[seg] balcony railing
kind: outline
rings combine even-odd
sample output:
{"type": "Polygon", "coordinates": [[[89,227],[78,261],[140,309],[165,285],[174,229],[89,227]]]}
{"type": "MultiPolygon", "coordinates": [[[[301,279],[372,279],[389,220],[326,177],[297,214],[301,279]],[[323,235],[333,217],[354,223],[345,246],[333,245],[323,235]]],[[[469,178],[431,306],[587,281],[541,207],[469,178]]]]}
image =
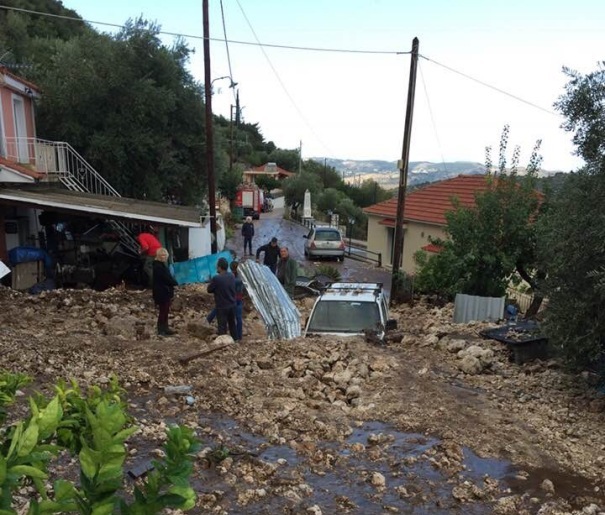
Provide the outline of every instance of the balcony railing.
{"type": "Polygon", "coordinates": [[[2,155],[7,159],[23,166],[27,166],[45,174],[47,182],[60,181],[69,190],[119,197],[121,195],[67,142],[56,142],[33,138],[5,138],[2,142],[2,155]]]}

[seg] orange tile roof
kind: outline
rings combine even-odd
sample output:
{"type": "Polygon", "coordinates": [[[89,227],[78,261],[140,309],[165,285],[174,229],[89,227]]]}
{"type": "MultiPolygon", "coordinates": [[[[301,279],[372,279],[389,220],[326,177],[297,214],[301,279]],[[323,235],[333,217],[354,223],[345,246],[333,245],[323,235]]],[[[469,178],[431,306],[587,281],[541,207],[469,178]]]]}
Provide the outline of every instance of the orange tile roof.
{"type": "Polygon", "coordinates": [[[14,162],[0,156],[0,165],[4,167],[12,170],[24,175],[31,177],[35,179],[40,179],[46,176],[45,174],[34,169],[14,162]]]}
{"type": "Polygon", "coordinates": [[[430,243],[420,248],[426,252],[437,253],[441,252],[442,248],[441,246],[430,243]]]}
{"type": "MultiPolygon", "coordinates": [[[[434,183],[413,192],[406,196],[404,212],[404,221],[416,221],[440,225],[446,225],[445,213],[453,209],[452,198],[457,198],[461,205],[469,207],[475,205],[475,193],[487,190],[488,184],[485,175],[460,175],[454,178],[434,183]]],[[[397,198],[393,198],[363,209],[365,213],[395,220],[397,215],[397,198]]],[[[380,223],[384,224],[384,219],[380,223]]]]}
{"type": "Polygon", "coordinates": [[[294,172],[290,172],[278,166],[274,166],[268,167],[268,163],[260,166],[253,167],[248,171],[263,172],[271,172],[276,171],[279,175],[291,176],[296,174],[294,172]]]}
{"type": "Polygon", "coordinates": [[[25,85],[27,87],[38,92],[40,92],[41,91],[39,87],[35,84],[17,75],[10,71],[7,67],[3,66],[0,66],[0,73],[4,73],[4,74],[9,76],[25,85]]]}

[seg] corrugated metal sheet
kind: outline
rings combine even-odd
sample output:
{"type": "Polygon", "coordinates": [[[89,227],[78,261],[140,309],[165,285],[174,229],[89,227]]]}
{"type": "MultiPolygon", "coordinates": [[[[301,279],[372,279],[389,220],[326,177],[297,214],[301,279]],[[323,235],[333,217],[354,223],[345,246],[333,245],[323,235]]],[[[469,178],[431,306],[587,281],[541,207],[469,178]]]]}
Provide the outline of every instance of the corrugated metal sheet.
{"type": "Polygon", "coordinates": [[[454,310],[454,323],[467,323],[471,321],[496,321],[504,318],[505,297],[486,297],[474,296],[463,294],[456,294],[454,310]]]}
{"type": "Polygon", "coordinates": [[[248,260],[240,263],[238,270],[252,302],[264,321],[268,337],[272,339],[291,339],[301,336],[300,313],[272,271],[267,267],[252,260],[248,260]]]}

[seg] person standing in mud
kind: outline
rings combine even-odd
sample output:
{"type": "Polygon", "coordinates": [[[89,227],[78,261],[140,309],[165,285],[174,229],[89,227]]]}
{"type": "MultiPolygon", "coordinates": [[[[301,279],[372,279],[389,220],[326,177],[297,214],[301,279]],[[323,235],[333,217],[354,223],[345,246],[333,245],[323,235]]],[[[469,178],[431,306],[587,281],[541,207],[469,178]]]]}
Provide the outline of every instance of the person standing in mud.
{"type": "Polygon", "coordinates": [[[153,279],[152,286],[152,291],[153,299],[158,308],[157,333],[160,336],[170,336],[176,334],[169,326],[169,312],[172,299],[174,296],[174,288],[178,283],[171,274],[168,268],[167,263],[169,255],[167,249],[160,247],[155,254],[155,259],[153,263],[152,275],[153,279]]]}
{"type": "Polygon", "coordinates": [[[273,273],[275,273],[280,251],[277,238],[273,237],[270,242],[258,248],[256,252],[256,261],[260,263],[260,256],[261,252],[264,252],[263,264],[269,267],[273,273]]]}
{"type": "Polygon", "coordinates": [[[277,266],[277,270],[276,274],[278,279],[290,297],[293,296],[296,284],[296,280],[298,273],[298,265],[296,261],[289,256],[289,249],[283,246],[280,250],[280,259],[277,266]]]}
{"type": "Polygon", "coordinates": [[[244,256],[249,254],[251,256],[253,255],[252,248],[252,239],[254,235],[255,231],[254,229],[254,225],[250,216],[247,216],[242,226],[241,232],[244,239],[244,256]],[[245,251],[248,249],[248,252],[245,251]]]}
{"type": "Polygon", "coordinates": [[[228,273],[229,266],[225,258],[220,258],[217,263],[217,274],[211,280],[207,289],[208,293],[214,294],[215,301],[216,315],[218,327],[218,334],[222,335],[227,333],[227,326],[234,341],[237,340],[236,319],[236,296],[235,275],[228,273]]]}
{"type": "Polygon", "coordinates": [[[230,264],[231,271],[235,278],[235,290],[236,306],[235,311],[237,336],[236,341],[241,341],[243,332],[243,299],[244,285],[242,280],[238,273],[239,262],[233,260],[230,264]]]}
{"type": "Polygon", "coordinates": [[[152,287],[153,285],[153,280],[152,276],[153,274],[154,260],[158,249],[162,248],[162,245],[156,236],[158,230],[153,226],[148,226],[146,231],[141,232],[136,238],[137,241],[140,247],[139,253],[143,259],[143,270],[146,276],[147,286],[152,287]]]}

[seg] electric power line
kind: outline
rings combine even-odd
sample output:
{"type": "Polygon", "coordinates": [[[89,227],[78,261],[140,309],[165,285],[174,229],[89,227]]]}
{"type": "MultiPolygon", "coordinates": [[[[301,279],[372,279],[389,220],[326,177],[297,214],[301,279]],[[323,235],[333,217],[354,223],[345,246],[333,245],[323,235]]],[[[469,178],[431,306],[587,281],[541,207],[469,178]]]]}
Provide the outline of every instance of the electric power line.
{"type": "MultiPolygon", "coordinates": [[[[358,50],[338,48],[327,48],[309,47],[289,45],[280,45],[269,43],[261,43],[257,38],[256,42],[247,41],[229,40],[225,37],[225,39],[215,38],[207,38],[211,41],[230,43],[237,45],[243,45],[256,46],[270,48],[278,48],[286,50],[298,50],[312,52],[327,52],[361,54],[394,55],[406,55],[411,53],[410,51],[404,52],[397,50],[358,50]]],[[[469,75],[421,54],[418,55],[424,59],[485,87],[493,90],[546,113],[556,116],[559,114],[533,103],[520,97],[469,75]]],[[[91,20],[58,14],[47,13],[5,5],[0,5],[0,9],[56,18],[64,20],[68,20],[121,29],[126,28],[123,24],[91,20]]],[[[161,30],[157,33],[167,36],[204,40],[204,36],[161,30]]]]}
{"type": "Polygon", "coordinates": [[[241,12],[253,35],[259,44],[261,50],[274,74],[283,90],[302,120],[312,132],[319,143],[331,154],[332,152],[319,136],[309,122],[289,92],[269,57],[266,52],[263,44],[261,44],[254,29],[251,24],[239,0],[236,0],[241,12]]]}
{"type": "Polygon", "coordinates": [[[444,68],[463,77],[495,91],[542,111],[555,116],[559,116],[557,113],[533,103],[497,87],[468,75],[420,54],[419,56],[426,60],[444,68]]]}
{"type": "Polygon", "coordinates": [[[430,116],[431,122],[439,150],[442,159],[442,163],[445,171],[447,171],[447,166],[446,166],[441,143],[437,129],[431,105],[425,80],[423,75],[422,68],[419,63],[420,76],[424,91],[430,116]]]}
{"type": "MultiPolygon", "coordinates": [[[[323,52],[388,55],[401,55],[410,54],[410,51],[393,51],[371,50],[347,49],[325,48],[285,45],[243,41],[208,37],[209,41],[223,42],[227,43],[254,46],[262,46],[266,47],[293,50],[323,52]]],[[[109,27],[124,29],[126,25],[108,22],[98,21],[63,15],[48,13],[4,5],[0,5],[0,9],[56,18],[109,27]]],[[[159,30],[158,34],[189,39],[204,40],[204,36],[159,30]]]]}
{"type": "Polygon", "coordinates": [[[224,12],[223,5],[223,0],[220,0],[221,16],[222,20],[223,32],[225,41],[227,61],[228,62],[229,74],[231,84],[231,88],[233,93],[234,99],[234,103],[237,103],[236,92],[235,92],[232,69],[228,42],[226,28],[224,12]]]}

